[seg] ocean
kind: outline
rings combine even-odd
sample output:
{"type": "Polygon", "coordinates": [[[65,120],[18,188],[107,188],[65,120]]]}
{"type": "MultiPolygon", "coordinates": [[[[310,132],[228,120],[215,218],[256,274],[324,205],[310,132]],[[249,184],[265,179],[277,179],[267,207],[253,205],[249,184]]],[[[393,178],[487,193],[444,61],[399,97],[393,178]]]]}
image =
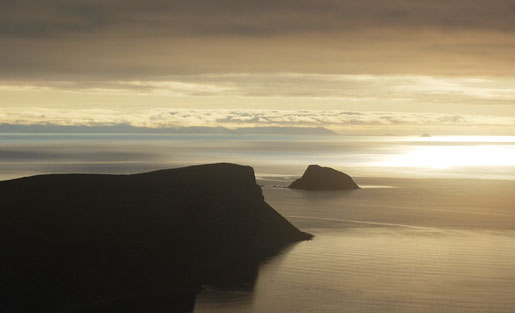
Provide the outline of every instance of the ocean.
{"type": "Polygon", "coordinates": [[[262,262],[255,280],[229,286],[206,285],[196,300],[194,313],[299,312],[515,312],[515,164],[515,137],[473,137],[323,136],[222,135],[112,134],[0,134],[0,180],[43,173],[131,173],[203,163],[230,162],[252,165],[267,202],[296,226],[315,235],[314,239],[289,246],[278,255],[262,262]],[[333,167],[352,175],[363,189],[343,192],[310,192],[284,188],[294,179],[300,176],[309,163],[333,167]]]}
{"type": "Polygon", "coordinates": [[[515,195],[515,181],[436,179],[410,179],[358,178],[357,183],[370,187],[348,192],[313,192],[274,187],[264,187],[265,200],[298,227],[315,235],[312,241],[298,243],[261,265],[256,283],[250,291],[228,290],[212,287],[198,297],[195,312],[513,312],[515,307],[515,195]]]}

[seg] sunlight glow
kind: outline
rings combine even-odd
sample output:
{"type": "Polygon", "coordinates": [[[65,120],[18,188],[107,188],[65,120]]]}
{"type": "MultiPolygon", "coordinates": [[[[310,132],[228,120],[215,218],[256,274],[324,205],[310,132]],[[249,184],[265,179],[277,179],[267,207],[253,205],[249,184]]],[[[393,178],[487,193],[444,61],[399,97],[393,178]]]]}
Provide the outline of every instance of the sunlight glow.
{"type": "Polygon", "coordinates": [[[410,138],[409,141],[422,142],[438,142],[447,143],[451,142],[456,143],[515,143],[515,136],[438,136],[436,137],[418,137],[410,138]]]}
{"type": "Polygon", "coordinates": [[[453,167],[476,166],[515,166],[515,147],[506,145],[474,145],[472,146],[419,146],[405,153],[392,156],[391,158],[383,162],[379,162],[378,166],[395,167],[420,167],[438,169],[444,169],[453,167]]]}

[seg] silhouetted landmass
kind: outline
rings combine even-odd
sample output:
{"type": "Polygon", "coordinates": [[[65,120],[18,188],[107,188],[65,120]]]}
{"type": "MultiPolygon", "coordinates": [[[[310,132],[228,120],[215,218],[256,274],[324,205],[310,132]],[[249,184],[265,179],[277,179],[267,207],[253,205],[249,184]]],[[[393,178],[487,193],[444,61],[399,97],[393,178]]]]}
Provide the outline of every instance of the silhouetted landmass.
{"type": "Polygon", "coordinates": [[[246,127],[244,128],[239,128],[234,130],[233,132],[239,134],[274,134],[297,135],[338,135],[333,131],[323,127],[246,127]]]}
{"type": "Polygon", "coordinates": [[[192,312],[195,297],[203,283],[229,285],[243,281],[252,286],[255,281],[259,262],[290,243],[310,239],[311,235],[298,230],[264,201],[261,189],[256,183],[252,167],[221,163],[129,175],[64,174],[58,175],[41,175],[0,182],[0,220],[2,256],[0,272],[0,312],[147,312],[192,312]]]}
{"type": "Polygon", "coordinates": [[[135,127],[130,125],[124,124],[101,126],[70,126],[35,124],[28,125],[0,124],[0,133],[123,133],[136,134],[140,133],[167,134],[273,134],[296,135],[337,135],[336,133],[328,129],[321,127],[249,127],[233,129],[229,129],[224,127],[207,127],[201,126],[179,127],[164,127],[160,128],[140,127],[135,127]]]}
{"type": "Polygon", "coordinates": [[[359,189],[359,187],[350,176],[346,174],[328,167],[321,167],[317,165],[309,165],[302,177],[294,181],[289,187],[293,189],[318,190],[338,190],[359,189]]]}
{"type": "Polygon", "coordinates": [[[427,133],[425,133],[420,136],[422,137],[427,137],[425,138],[431,137],[431,135],[427,133]]]}

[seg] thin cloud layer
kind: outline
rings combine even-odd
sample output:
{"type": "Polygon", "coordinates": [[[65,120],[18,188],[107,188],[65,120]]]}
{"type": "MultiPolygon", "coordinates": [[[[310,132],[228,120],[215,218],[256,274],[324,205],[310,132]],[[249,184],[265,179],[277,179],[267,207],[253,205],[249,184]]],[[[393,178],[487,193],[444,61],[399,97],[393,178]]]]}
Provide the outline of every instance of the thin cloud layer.
{"type": "Polygon", "coordinates": [[[511,127],[515,126],[515,118],[509,117],[485,116],[457,114],[429,113],[377,112],[366,112],[331,110],[228,110],[221,109],[201,110],[178,109],[180,110],[155,109],[128,114],[123,112],[99,109],[83,110],[58,110],[43,108],[31,108],[30,112],[18,112],[14,109],[0,109],[0,124],[6,124],[29,125],[34,124],[88,126],[115,125],[123,124],[142,127],[220,126],[229,127],[299,127],[327,127],[339,129],[357,126],[370,126],[379,131],[386,129],[390,126],[430,126],[434,125],[455,127],[480,126],[511,127]]]}
{"type": "Polygon", "coordinates": [[[486,78],[411,76],[397,75],[340,75],[332,74],[262,73],[260,74],[214,74],[174,76],[162,81],[96,81],[74,82],[59,81],[7,82],[0,86],[0,91],[19,91],[17,92],[52,90],[60,92],[68,92],[113,95],[143,96],[150,95],[178,97],[212,97],[287,98],[330,99],[347,102],[370,104],[407,103],[434,105],[432,104],[508,105],[515,105],[515,78],[504,78],[490,77],[486,78]]]}

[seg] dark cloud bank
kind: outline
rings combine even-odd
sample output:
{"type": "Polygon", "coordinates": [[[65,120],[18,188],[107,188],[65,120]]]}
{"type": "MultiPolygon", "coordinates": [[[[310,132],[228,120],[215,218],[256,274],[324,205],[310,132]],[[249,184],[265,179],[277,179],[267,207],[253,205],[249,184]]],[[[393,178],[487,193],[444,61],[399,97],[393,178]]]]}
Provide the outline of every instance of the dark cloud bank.
{"type": "Polygon", "coordinates": [[[76,1],[53,0],[45,1],[0,1],[0,69],[0,80],[36,78],[57,80],[110,79],[156,78],[171,75],[216,72],[281,72],[396,73],[421,73],[497,75],[508,75],[515,62],[512,55],[515,47],[515,2],[511,0],[452,1],[442,0],[427,1],[375,0],[353,1],[321,0],[251,1],[247,0],[189,1],[80,0],[76,1]]]}
{"type": "Polygon", "coordinates": [[[70,1],[58,0],[42,1],[32,0],[22,1],[5,1],[1,4],[2,10],[1,34],[5,37],[61,37],[67,35],[106,31],[131,36],[135,34],[156,35],[215,36],[231,36],[242,37],[279,35],[293,33],[354,31],[359,29],[376,28],[397,28],[407,27],[449,29],[503,30],[511,32],[515,27],[515,3],[510,0],[457,0],[453,1],[437,0],[433,1],[377,0],[350,1],[334,0],[305,0],[267,1],[260,0],[178,1],[153,0],[147,1],[123,0],[86,0],[70,1]]]}

